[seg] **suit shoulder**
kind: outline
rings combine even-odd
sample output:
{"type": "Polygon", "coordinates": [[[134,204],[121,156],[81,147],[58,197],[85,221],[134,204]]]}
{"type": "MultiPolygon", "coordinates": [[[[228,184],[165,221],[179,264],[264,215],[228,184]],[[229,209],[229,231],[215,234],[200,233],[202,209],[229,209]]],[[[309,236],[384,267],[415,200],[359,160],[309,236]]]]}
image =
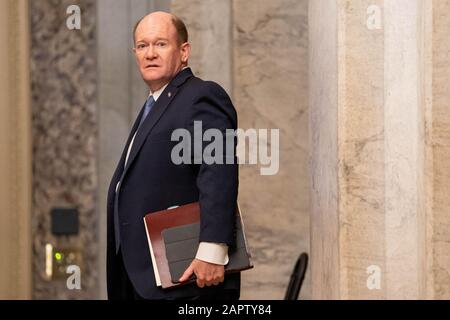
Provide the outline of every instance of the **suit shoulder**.
{"type": "Polygon", "coordinates": [[[237,126],[237,113],[231,100],[231,99],[222,86],[213,81],[206,81],[196,77],[193,77],[190,81],[190,87],[189,91],[193,92],[195,91],[193,106],[191,110],[195,113],[202,112],[207,112],[214,113],[217,118],[220,118],[219,115],[226,116],[234,125],[234,127],[237,126]]]}
{"type": "Polygon", "coordinates": [[[229,95],[227,93],[223,87],[219,84],[213,81],[207,81],[197,77],[193,77],[189,83],[190,87],[195,90],[198,94],[198,97],[207,96],[214,96],[222,98],[230,99],[229,95]]]}
{"type": "Polygon", "coordinates": [[[223,87],[219,84],[213,81],[203,81],[204,88],[206,91],[218,96],[222,98],[226,98],[229,99],[229,96],[223,87]]]}

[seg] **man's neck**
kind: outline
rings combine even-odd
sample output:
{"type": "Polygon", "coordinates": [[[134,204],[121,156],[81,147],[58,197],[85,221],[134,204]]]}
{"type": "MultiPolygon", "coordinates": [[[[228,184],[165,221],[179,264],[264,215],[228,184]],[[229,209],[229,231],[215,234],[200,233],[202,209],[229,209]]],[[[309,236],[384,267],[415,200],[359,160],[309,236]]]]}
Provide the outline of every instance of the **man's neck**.
{"type": "Polygon", "coordinates": [[[149,90],[150,88],[150,95],[162,89],[160,88],[166,87],[169,82],[166,83],[159,86],[155,89],[150,87],[149,90]]]}
{"type": "MultiPolygon", "coordinates": [[[[157,92],[168,85],[169,82],[173,80],[173,77],[170,81],[158,86],[156,89],[152,89],[150,86],[150,94],[148,95],[151,95],[156,92],[157,92]]],[[[182,67],[183,68],[179,71],[177,73],[174,78],[182,71],[187,68],[188,68],[187,64],[186,66],[182,67]]]]}

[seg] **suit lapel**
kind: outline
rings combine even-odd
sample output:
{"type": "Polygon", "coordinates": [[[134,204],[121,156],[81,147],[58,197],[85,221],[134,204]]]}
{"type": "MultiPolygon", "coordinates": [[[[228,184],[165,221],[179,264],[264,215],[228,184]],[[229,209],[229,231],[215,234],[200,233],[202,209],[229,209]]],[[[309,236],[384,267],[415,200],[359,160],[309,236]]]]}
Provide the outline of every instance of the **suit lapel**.
{"type": "Polygon", "coordinates": [[[166,110],[168,106],[173,99],[179,91],[181,85],[188,79],[193,76],[192,72],[189,67],[179,73],[174,79],[166,88],[155,103],[155,104],[139,129],[134,140],[133,144],[123,175],[124,176],[135,159],[150,132],[166,110]]]}
{"type": "Polygon", "coordinates": [[[113,177],[111,181],[111,191],[114,191],[113,194],[115,193],[115,188],[117,183],[120,179],[120,178],[123,173],[124,167],[127,151],[131,142],[133,136],[137,129],[144,110],[143,106],[133,125],[121,156],[119,162],[113,175],[113,177]]]}

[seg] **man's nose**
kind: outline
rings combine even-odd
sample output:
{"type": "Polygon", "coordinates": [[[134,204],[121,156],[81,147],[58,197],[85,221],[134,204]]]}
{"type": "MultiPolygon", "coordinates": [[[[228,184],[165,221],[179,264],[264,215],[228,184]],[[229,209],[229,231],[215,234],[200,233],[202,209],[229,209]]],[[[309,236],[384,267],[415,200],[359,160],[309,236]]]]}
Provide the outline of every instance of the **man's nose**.
{"type": "Polygon", "coordinates": [[[145,58],[148,59],[152,59],[156,58],[157,55],[153,45],[149,45],[147,48],[146,52],[145,53],[145,58]]]}

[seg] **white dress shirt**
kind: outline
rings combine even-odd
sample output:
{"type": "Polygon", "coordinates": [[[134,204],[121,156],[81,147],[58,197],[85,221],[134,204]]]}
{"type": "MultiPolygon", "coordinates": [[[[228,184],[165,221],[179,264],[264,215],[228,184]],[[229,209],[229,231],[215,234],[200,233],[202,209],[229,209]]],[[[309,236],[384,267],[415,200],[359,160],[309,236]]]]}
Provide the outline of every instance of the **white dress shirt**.
{"type": "MultiPolygon", "coordinates": [[[[150,92],[150,93],[147,99],[152,95],[154,100],[156,104],[156,102],[160,96],[161,94],[167,86],[169,84],[166,84],[161,88],[153,93],[150,92]]],[[[125,168],[129,157],[130,152],[132,148],[137,131],[136,131],[130,143],[127,153],[124,166],[125,168]]]]}
{"type": "MultiPolygon", "coordinates": [[[[221,265],[225,265],[229,262],[228,251],[228,246],[222,243],[200,242],[196,255],[196,259],[215,264],[221,265]]],[[[149,98],[152,94],[156,104],[156,102],[167,86],[167,84],[158,90],[154,92],[150,92],[149,98]]],[[[125,168],[132,148],[136,133],[135,133],[132,139],[128,148],[124,166],[125,168]]],[[[120,182],[116,186],[116,192],[117,192],[120,182]]]]}

